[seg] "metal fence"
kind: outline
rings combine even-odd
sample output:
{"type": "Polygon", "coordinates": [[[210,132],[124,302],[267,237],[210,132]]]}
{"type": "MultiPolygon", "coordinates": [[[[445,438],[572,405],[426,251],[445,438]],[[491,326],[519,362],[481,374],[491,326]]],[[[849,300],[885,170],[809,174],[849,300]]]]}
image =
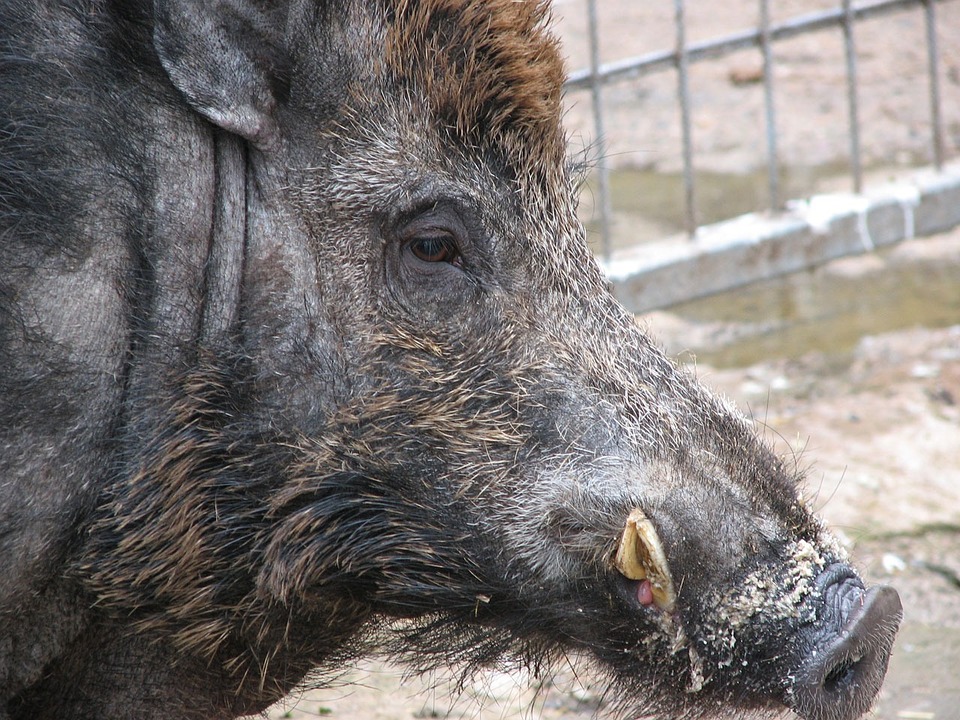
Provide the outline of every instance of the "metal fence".
{"type": "MultiPolygon", "coordinates": [[[[680,119],[683,188],[684,194],[684,226],[691,239],[698,234],[697,186],[691,124],[690,66],[712,60],[749,48],[758,49],[762,58],[768,209],[782,211],[785,201],[779,182],[780,168],[778,145],[774,44],[803,34],[834,28],[843,34],[849,146],[849,172],[854,193],[861,193],[865,184],[861,146],[861,120],[858,75],[857,29],[862,20],[899,12],[920,12],[924,15],[927,71],[926,80],[930,122],[929,155],[935,168],[942,172],[945,160],[938,39],[937,6],[949,0],[875,0],[861,2],[842,0],[836,8],[807,13],[782,22],[771,22],[770,0],[759,0],[759,22],[757,27],[703,41],[687,41],[688,9],[684,0],[673,1],[675,35],[672,47],[601,65],[599,48],[602,40],[598,28],[598,0],[587,0],[589,67],[571,72],[567,85],[568,92],[589,92],[595,135],[602,139],[605,135],[604,91],[607,86],[656,73],[675,72],[677,107],[680,119]]],[[[609,261],[611,257],[611,199],[607,154],[600,154],[596,161],[596,190],[603,257],[609,261]]]]}

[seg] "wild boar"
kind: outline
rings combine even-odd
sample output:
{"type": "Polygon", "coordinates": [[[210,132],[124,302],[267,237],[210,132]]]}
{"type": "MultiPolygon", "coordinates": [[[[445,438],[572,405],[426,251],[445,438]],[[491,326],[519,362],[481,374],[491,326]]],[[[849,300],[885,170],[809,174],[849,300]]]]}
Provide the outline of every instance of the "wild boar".
{"type": "Polygon", "coordinates": [[[900,616],[900,600],[891,588],[865,589],[840,548],[800,498],[795,471],[766,447],[745,419],[667,359],[614,300],[584,241],[559,117],[564,71],[543,3],[508,0],[155,0],[5,0],[0,6],[0,649],[0,716],[7,718],[227,718],[259,712],[313,673],[334,672],[362,653],[389,653],[419,668],[453,666],[462,672],[511,659],[544,671],[566,652],[590,654],[623,712],[685,717],[789,706],[809,720],[853,719],[868,708],[881,683],[900,616]]]}

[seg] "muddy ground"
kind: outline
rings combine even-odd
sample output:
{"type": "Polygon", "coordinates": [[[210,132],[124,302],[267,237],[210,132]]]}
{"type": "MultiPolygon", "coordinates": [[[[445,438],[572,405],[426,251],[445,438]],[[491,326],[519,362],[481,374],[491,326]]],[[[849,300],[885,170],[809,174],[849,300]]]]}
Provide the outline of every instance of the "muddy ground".
{"type": "MultiPolygon", "coordinates": [[[[911,241],[883,255],[841,261],[797,279],[641,318],[672,354],[695,364],[702,379],[738,402],[777,448],[795,458],[806,474],[805,488],[815,505],[843,539],[868,581],[893,584],[902,595],[905,617],[886,683],[871,717],[881,720],[955,720],[960,718],[960,231],[941,236],[911,241]],[[863,302],[826,303],[814,314],[797,313],[796,305],[815,305],[818,296],[844,286],[863,302]],[[894,304],[863,300],[871,286],[894,304]]],[[[403,678],[402,671],[374,660],[346,674],[342,684],[331,689],[307,691],[270,711],[270,718],[332,717],[341,720],[410,720],[417,717],[576,720],[602,715],[606,700],[587,675],[560,674],[559,685],[530,690],[523,672],[489,674],[457,693],[447,678],[403,678]]],[[[869,23],[858,32],[864,154],[870,167],[907,166],[929,158],[929,125],[922,23],[917,12],[869,23]]],[[[778,46],[778,125],[782,158],[790,166],[843,166],[847,152],[845,88],[839,32],[816,34],[778,46]]],[[[694,70],[694,132],[699,167],[722,173],[748,173],[763,165],[762,108],[757,53],[747,52],[694,70]]],[[[609,119],[606,149],[613,165],[669,173],[679,168],[679,128],[673,103],[674,79],[666,75],[608,90],[609,119]]],[[[672,3],[601,2],[604,61],[664,48],[672,41],[672,3]]],[[[947,151],[955,155],[960,144],[960,31],[960,3],[939,3],[942,89],[947,151]]],[[[756,20],[756,2],[737,0],[727,3],[688,3],[692,40],[749,26],[756,20]]],[[[556,15],[571,67],[581,67],[587,59],[584,0],[556,0],[556,15]]],[[[571,95],[567,117],[574,145],[594,145],[586,94],[571,95]]],[[[838,4],[832,0],[784,0],[773,3],[775,20],[838,4]]],[[[617,232],[640,232],[638,221],[620,216],[617,232]]]]}

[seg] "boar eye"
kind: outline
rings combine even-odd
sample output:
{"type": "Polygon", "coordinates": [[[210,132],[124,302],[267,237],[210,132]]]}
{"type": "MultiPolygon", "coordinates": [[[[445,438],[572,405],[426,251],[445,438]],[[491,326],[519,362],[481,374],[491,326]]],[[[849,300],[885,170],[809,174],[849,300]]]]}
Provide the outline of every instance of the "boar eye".
{"type": "Polygon", "coordinates": [[[430,263],[437,263],[444,262],[460,266],[460,257],[456,242],[452,236],[443,232],[419,234],[408,241],[408,248],[419,260],[430,263]]]}

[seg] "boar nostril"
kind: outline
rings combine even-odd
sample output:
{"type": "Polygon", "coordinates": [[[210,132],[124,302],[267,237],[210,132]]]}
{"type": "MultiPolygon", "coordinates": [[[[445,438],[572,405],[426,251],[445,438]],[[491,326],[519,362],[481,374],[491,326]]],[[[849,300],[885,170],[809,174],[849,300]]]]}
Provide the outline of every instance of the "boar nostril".
{"type": "Polygon", "coordinates": [[[856,666],[860,659],[859,657],[855,659],[843,659],[839,661],[835,667],[828,672],[823,681],[823,689],[827,692],[833,694],[849,686],[855,681],[856,673],[856,666]]]}

